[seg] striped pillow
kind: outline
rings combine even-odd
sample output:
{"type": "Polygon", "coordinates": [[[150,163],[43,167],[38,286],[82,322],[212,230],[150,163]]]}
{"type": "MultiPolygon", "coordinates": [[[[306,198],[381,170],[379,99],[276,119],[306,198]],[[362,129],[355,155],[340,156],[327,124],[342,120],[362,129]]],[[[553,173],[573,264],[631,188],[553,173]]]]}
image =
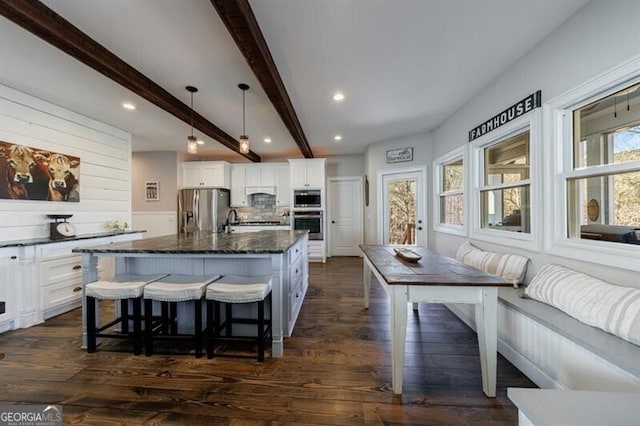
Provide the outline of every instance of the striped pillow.
{"type": "Polygon", "coordinates": [[[556,265],[544,265],[525,290],[525,295],[555,307],[584,323],[601,329],[640,346],[640,289],[614,285],[590,276],[556,265]]]}
{"type": "Polygon", "coordinates": [[[526,272],[528,258],[518,255],[485,251],[477,248],[468,242],[466,242],[457,250],[456,259],[459,261],[488,273],[502,277],[513,284],[517,288],[518,284],[523,282],[526,272]]]}

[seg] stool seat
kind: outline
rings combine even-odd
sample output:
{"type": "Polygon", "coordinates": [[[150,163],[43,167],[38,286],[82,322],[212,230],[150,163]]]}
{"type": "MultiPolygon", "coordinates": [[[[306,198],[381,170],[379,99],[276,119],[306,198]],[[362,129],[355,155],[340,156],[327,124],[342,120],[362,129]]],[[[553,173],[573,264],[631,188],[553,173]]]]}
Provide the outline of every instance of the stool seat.
{"type": "Polygon", "coordinates": [[[166,276],[168,274],[144,275],[140,275],[127,274],[114,277],[112,280],[102,280],[93,282],[86,285],[85,290],[85,295],[96,299],[107,300],[116,300],[137,298],[142,296],[144,286],[150,283],[166,276]]]}
{"type": "Polygon", "coordinates": [[[250,277],[235,275],[226,275],[221,279],[207,286],[205,299],[228,303],[249,303],[264,300],[271,290],[271,276],[264,276],[250,277]]]}
{"type": "Polygon", "coordinates": [[[193,300],[198,300],[203,297],[205,287],[210,283],[220,278],[220,275],[210,276],[199,276],[177,275],[172,274],[150,284],[144,287],[144,298],[160,301],[171,302],[177,302],[193,300]]]}

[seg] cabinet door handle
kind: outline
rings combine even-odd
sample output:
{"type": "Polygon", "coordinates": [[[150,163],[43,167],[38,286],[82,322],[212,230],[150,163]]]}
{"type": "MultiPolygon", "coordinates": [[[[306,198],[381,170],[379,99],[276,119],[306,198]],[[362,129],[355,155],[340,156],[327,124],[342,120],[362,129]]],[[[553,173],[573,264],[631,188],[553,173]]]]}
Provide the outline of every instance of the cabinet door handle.
{"type": "Polygon", "coordinates": [[[17,259],[17,256],[12,256],[9,258],[13,259],[17,259]]]}
{"type": "Polygon", "coordinates": [[[78,292],[82,290],[82,287],[75,287],[73,290],[73,292],[78,292]]]}
{"type": "Polygon", "coordinates": [[[71,269],[76,270],[78,270],[82,268],[82,266],[80,265],[76,265],[71,269]]]}
{"type": "Polygon", "coordinates": [[[299,273],[299,269],[296,269],[295,272],[297,275],[299,273]]]}

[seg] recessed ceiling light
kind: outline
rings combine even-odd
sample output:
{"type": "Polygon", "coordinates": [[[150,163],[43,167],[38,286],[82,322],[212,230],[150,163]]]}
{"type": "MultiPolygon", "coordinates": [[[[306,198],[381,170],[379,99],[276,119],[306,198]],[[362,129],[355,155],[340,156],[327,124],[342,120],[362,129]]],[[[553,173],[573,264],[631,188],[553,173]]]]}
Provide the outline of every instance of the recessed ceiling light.
{"type": "Polygon", "coordinates": [[[136,106],[134,104],[130,103],[124,103],[123,102],[122,107],[129,110],[136,110],[136,106]]]}
{"type": "Polygon", "coordinates": [[[337,93],[334,93],[333,98],[334,101],[340,101],[344,100],[345,97],[343,93],[339,92],[335,92],[337,93]]]}
{"type": "Polygon", "coordinates": [[[340,135],[335,135],[334,138],[335,141],[339,141],[342,140],[342,136],[340,135]]]}
{"type": "Polygon", "coordinates": [[[204,141],[199,139],[197,141],[198,146],[199,145],[204,145],[204,141]]]}
{"type": "Polygon", "coordinates": [[[264,141],[266,143],[270,143],[272,142],[271,138],[265,138],[264,141]]]}

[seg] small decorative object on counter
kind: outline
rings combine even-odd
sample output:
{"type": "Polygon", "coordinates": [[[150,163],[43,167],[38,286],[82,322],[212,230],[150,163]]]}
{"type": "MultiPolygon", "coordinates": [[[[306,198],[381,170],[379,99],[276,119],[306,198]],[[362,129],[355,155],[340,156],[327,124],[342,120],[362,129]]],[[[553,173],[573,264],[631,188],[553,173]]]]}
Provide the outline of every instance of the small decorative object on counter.
{"type": "Polygon", "coordinates": [[[108,226],[112,228],[115,232],[124,232],[129,226],[127,222],[125,221],[118,220],[108,221],[108,226]]]}

